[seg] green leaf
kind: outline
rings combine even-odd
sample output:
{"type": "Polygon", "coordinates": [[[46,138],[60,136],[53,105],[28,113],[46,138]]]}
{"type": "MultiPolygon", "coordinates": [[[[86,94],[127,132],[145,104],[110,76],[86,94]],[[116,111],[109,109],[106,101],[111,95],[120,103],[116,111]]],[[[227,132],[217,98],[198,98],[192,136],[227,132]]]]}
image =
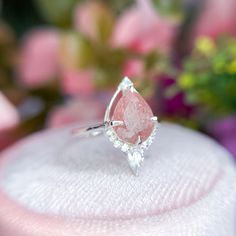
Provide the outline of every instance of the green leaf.
{"type": "Polygon", "coordinates": [[[182,17],[182,16],[184,12],[184,1],[182,0],[153,0],[153,3],[155,7],[158,11],[159,12],[164,15],[168,15],[173,16],[178,18],[182,17]]]}
{"type": "Polygon", "coordinates": [[[128,8],[129,7],[133,4],[134,4],[134,1],[132,0],[127,0],[123,1],[117,0],[100,0],[100,2],[101,2],[108,6],[112,11],[113,12],[118,14],[122,12],[123,10],[128,8]]]}
{"type": "Polygon", "coordinates": [[[75,5],[81,1],[82,0],[35,0],[36,3],[43,17],[50,23],[52,23],[62,27],[67,27],[71,24],[73,12],[75,5]]]}
{"type": "Polygon", "coordinates": [[[62,34],[61,39],[60,50],[61,62],[62,62],[64,66],[72,68],[83,69],[90,67],[94,64],[95,57],[96,52],[92,45],[91,41],[90,41],[82,35],[80,33],[72,31],[67,31],[62,34]]]}

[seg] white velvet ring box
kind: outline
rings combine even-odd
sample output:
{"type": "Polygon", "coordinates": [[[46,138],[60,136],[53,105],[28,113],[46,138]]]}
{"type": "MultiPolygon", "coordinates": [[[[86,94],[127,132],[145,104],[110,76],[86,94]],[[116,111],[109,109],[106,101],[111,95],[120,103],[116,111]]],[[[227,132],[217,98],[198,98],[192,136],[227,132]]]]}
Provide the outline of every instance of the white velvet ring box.
{"type": "Polygon", "coordinates": [[[113,147],[106,137],[100,136],[94,138],[73,140],[69,137],[71,127],[39,133],[20,142],[1,154],[0,179],[0,236],[100,236],[104,235],[115,236],[155,236],[236,236],[236,169],[232,157],[220,146],[208,137],[177,125],[163,123],[160,127],[155,140],[147,153],[147,157],[137,178],[130,171],[124,154],[113,147]]]}

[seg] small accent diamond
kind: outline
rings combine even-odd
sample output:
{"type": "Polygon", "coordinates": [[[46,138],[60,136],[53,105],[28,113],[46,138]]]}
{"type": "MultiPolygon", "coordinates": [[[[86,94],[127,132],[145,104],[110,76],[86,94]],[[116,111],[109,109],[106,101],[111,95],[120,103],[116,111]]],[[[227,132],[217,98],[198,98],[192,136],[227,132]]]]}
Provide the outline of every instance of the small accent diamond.
{"type": "Polygon", "coordinates": [[[121,145],[120,141],[116,140],[113,145],[114,145],[115,148],[117,148],[121,146],[121,145]]]}
{"type": "Polygon", "coordinates": [[[110,129],[109,128],[106,132],[107,135],[110,136],[113,134],[112,130],[110,129]]]}
{"type": "Polygon", "coordinates": [[[129,148],[127,144],[123,144],[123,147],[122,145],[121,149],[123,152],[127,152],[129,149],[129,148]]]}

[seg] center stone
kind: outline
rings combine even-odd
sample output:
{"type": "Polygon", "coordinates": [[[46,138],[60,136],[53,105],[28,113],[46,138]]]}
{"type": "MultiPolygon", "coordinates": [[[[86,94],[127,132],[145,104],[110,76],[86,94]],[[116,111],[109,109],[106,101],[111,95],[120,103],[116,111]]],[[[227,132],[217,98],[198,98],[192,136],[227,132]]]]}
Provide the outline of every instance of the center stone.
{"type": "Polygon", "coordinates": [[[136,144],[140,137],[143,142],[146,141],[151,134],[153,130],[154,126],[153,122],[151,119],[153,116],[152,110],[143,98],[137,92],[133,92],[127,89],[123,91],[121,98],[118,101],[113,113],[112,120],[123,121],[125,125],[116,127],[115,126],[114,130],[119,138],[124,141],[129,143],[136,144]]]}

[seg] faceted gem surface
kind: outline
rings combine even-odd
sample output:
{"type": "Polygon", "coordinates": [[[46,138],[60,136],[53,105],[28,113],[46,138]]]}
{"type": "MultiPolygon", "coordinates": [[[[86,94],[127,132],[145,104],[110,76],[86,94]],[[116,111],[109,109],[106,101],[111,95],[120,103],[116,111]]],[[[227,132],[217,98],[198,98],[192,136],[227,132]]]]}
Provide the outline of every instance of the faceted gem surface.
{"type": "Polygon", "coordinates": [[[153,115],[152,110],[143,98],[137,92],[133,92],[128,89],[123,91],[121,98],[118,101],[113,113],[112,120],[123,121],[125,125],[116,127],[114,129],[118,137],[122,140],[129,143],[136,144],[140,138],[142,142],[148,139],[154,127],[153,121],[150,119],[153,115]]]}

